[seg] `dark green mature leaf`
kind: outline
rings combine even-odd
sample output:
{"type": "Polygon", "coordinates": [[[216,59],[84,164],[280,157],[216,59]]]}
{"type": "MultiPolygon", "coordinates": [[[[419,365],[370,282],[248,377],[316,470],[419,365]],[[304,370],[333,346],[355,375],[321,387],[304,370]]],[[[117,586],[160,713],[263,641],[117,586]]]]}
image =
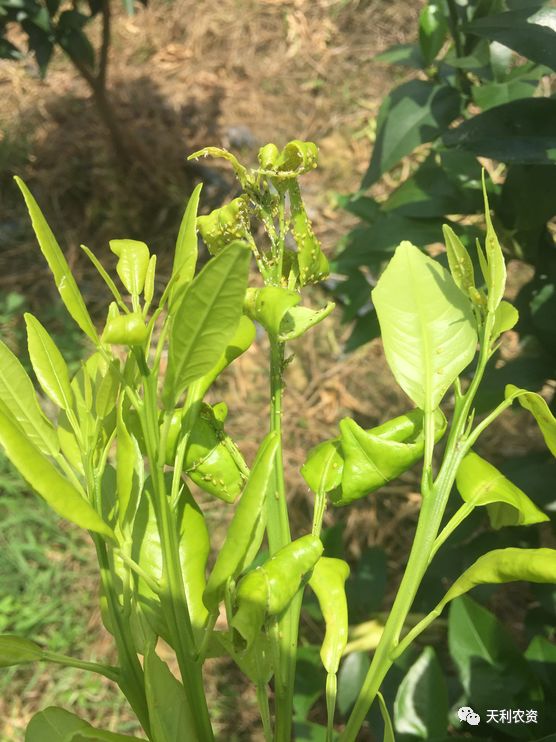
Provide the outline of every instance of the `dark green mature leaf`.
{"type": "Polygon", "coordinates": [[[373,58],[377,61],[392,64],[398,64],[412,68],[421,69],[425,67],[425,61],[421,52],[419,45],[409,43],[407,44],[397,44],[380,53],[373,58]]]}
{"type": "Polygon", "coordinates": [[[421,51],[427,64],[432,62],[442,47],[448,30],[447,18],[444,14],[444,4],[433,0],[429,0],[425,6],[421,11],[419,18],[419,39],[421,51]]]}
{"type": "Polygon", "coordinates": [[[481,156],[489,157],[503,162],[514,163],[547,164],[556,160],[556,131],[552,123],[556,117],[556,98],[533,98],[518,100],[492,108],[465,121],[457,127],[444,133],[443,140],[446,146],[460,148],[481,156]]]}
{"type": "Polygon", "coordinates": [[[508,169],[501,193],[501,202],[498,212],[501,216],[505,226],[513,230],[536,230],[544,228],[545,223],[556,214],[556,168],[554,164],[548,165],[512,165],[508,169]]]}
{"type": "Polygon", "coordinates": [[[457,668],[460,679],[470,701],[484,707],[497,708],[501,698],[506,699],[506,704],[510,706],[509,699],[527,685],[530,678],[530,672],[524,659],[504,627],[493,614],[468,597],[464,596],[453,601],[450,611],[448,636],[450,652],[457,668]]]}
{"type": "Polygon", "coordinates": [[[422,739],[429,740],[444,734],[447,730],[448,718],[448,694],[445,679],[433,647],[426,647],[420,656],[410,669],[399,687],[394,706],[394,717],[396,731],[402,734],[410,734],[422,739]]]}
{"type": "Polygon", "coordinates": [[[241,318],[247,282],[250,254],[250,249],[244,243],[234,242],[222,250],[216,257],[212,258],[194,280],[188,285],[173,320],[168,353],[168,364],[163,393],[166,407],[172,407],[186,387],[211,369],[219,359],[233,335],[241,318]]]}
{"type": "Polygon", "coordinates": [[[475,157],[467,154],[467,174],[461,171],[461,162],[450,163],[448,153],[439,154],[432,152],[410,177],[399,186],[389,197],[382,208],[388,213],[394,210],[399,214],[410,218],[424,219],[435,217],[442,217],[446,214],[471,214],[480,210],[482,202],[478,181],[480,177],[480,166],[475,157]]]}
{"type": "Polygon", "coordinates": [[[538,77],[534,77],[528,78],[526,77],[508,81],[488,83],[474,86],[472,92],[473,98],[476,104],[485,110],[522,98],[531,97],[538,85],[538,77]]]}
{"type": "Polygon", "coordinates": [[[369,168],[363,179],[362,186],[367,187],[378,180],[381,175],[390,169],[422,143],[431,141],[441,134],[457,116],[460,110],[460,98],[458,92],[449,86],[418,80],[413,80],[403,84],[390,93],[382,104],[378,116],[377,127],[377,136],[369,168]]]}
{"type": "Polygon", "coordinates": [[[337,705],[341,713],[345,716],[356,701],[358,695],[370,666],[370,661],[367,653],[355,652],[348,655],[344,660],[341,666],[338,677],[338,686],[337,705]]]}
{"type": "Polygon", "coordinates": [[[551,8],[544,8],[534,12],[536,8],[526,8],[488,16],[476,20],[466,26],[466,31],[488,39],[496,41],[526,57],[540,64],[547,65],[556,71],[556,10],[551,8]]]}

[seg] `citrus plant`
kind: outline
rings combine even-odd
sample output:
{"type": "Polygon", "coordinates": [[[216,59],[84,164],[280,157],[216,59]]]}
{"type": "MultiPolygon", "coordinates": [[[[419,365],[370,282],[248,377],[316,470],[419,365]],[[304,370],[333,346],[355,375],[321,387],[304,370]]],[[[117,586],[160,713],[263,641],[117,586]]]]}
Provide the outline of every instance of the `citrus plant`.
{"type": "MultiPolygon", "coordinates": [[[[149,741],[212,740],[214,736],[203,679],[203,665],[210,657],[229,656],[255,686],[265,740],[291,740],[301,601],[307,586],[316,595],[326,628],[320,654],[326,677],[327,727],[319,730],[325,740],[335,739],[336,676],[348,640],[347,562],[323,555],[322,524],[326,507],[344,506],[371,493],[422,460],[422,509],[407,567],[370,668],[340,740],[355,740],[376,697],[385,720],[386,739],[393,739],[392,725],[379,688],[392,663],[452,600],[479,584],[513,581],[556,582],[556,550],[512,548],[487,552],[456,580],[430,614],[408,630],[406,619],[426,569],[452,533],[475,508],[486,507],[493,525],[540,523],[547,516],[519,489],[472,449],[484,429],[516,400],[534,415],[551,452],[556,455],[556,422],[542,396],[509,385],[504,402],[476,423],[473,403],[486,366],[503,332],[515,324],[518,312],[504,300],[505,265],[486,202],[487,236],[484,250],[479,246],[480,278],[462,244],[449,228],[445,231],[450,273],[407,241],[401,243],[373,293],[388,363],[415,408],[369,431],[342,419],[339,436],[309,451],[302,473],[314,494],[313,518],[300,537],[292,539],[283,469],[282,406],[287,342],[301,337],[333,311],[332,303],[316,310],[301,303],[304,288],[326,277],[328,265],[305,209],[297,180],[317,165],[317,147],[310,142],[292,141],[281,150],[271,143],[259,151],[257,168],[248,169],[224,149],[208,148],[196,153],[229,159],[242,188],[242,195],[207,216],[197,217],[200,185],[189,200],[177,238],[171,277],[159,297],[155,291],[156,257],[143,242],[127,239],[112,240],[119,286],[90,249],[83,247],[113,296],[99,334],[62,252],[28,188],[18,179],[42,251],[68,312],[91,342],[91,354],[72,378],[60,351],[37,318],[26,314],[29,354],[38,384],[57,410],[51,419],[44,414],[30,378],[5,344],[0,344],[0,440],[9,459],[36,492],[63,517],[90,532],[98,557],[103,622],[114,639],[118,662],[114,666],[55,653],[27,638],[0,636],[0,666],[42,661],[80,668],[109,677],[123,692],[149,741]],[[268,334],[270,394],[268,430],[250,467],[225,429],[227,404],[208,404],[204,399],[220,373],[253,343],[256,321],[268,334]],[[196,493],[200,489],[234,512],[212,568],[206,568],[212,539],[196,493]],[[174,650],[179,680],[156,651],[160,637],[174,650]],[[443,515],[455,482],[462,501],[454,516],[443,524],[443,515]],[[196,274],[198,230],[213,257],[196,274]],[[263,287],[247,287],[252,255],[263,278],[263,287]],[[480,348],[472,382],[465,388],[459,377],[480,348]],[[455,408],[449,425],[439,405],[448,393],[454,394],[455,408]],[[433,447],[445,439],[441,465],[433,469],[433,447]],[[255,240],[251,227],[254,220],[264,226],[264,238],[255,240]]],[[[65,709],[51,707],[36,714],[27,728],[26,742],[131,739],[124,735],[97,729],[65,709]]]]}

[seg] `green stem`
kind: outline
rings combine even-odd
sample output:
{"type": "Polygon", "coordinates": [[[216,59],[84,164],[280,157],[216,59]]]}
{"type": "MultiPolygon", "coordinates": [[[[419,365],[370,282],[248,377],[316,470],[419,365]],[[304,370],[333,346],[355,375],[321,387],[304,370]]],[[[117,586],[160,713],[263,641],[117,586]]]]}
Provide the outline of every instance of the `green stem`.
{"type": "Polygon", "coordinates": [[[99,564],[102,588],[107,600],[107,605],[111,628],[116,644],[121,669],[118,680],[120,686],[147,735],[150,736],[150,725],[145,690],[144,677],[130,633],[124,625],[119,604],[114,588],[105,544],[98,534],[91,534],[96,550],[99,564]]]}
{"type": "MultiPolygon", "coordinates": [[[[456,398],[456,407],[443,463],[436,479],[430,489],[426,488],[427,477],[423,476],[423,501],[412,547],[404,575],[362,688],[341,738],[341,742],[354,742],[385,677],[393,662],[400,635],[418,589],[434,552],[435,542],[459,465],[466,451],[464,437],[471,408],[490,355],[489,350],[493,316],[488,315],[481,339],[481,346],[477,369],[465,396],[456,398]]],[[[425,420],[425,451],[430,450],[430,441],[427,447],[427,439],[430,435],[430,426],[425,420]]]]}
{"type": "MultiPolygon", "coordinates": [[[[271,397],[271,412],[270,429],[278,433],[280,441],[275,458],[274,473],[274,491],[268,499],[268,540],[271,555],[291,542],[291,538],[287,507],[283,469],[282,436],[282,409],[284,344],[271,337],[270,391],[271,397]]],[[[278,660],[275,675],[275,742],[290,742],[291,735],[298,627],[302,598],[301,590],[291,602],[288,608],[278,621],[275,650],[278,660]]]]}
{"type": "Polygon", "coordinates": [[[42,660],[64,666],[72,667],[96,673],[101,675],[117,683],[120,677],[119,668],[94,662],[84,661],[64,655],[44,650],[42,660]]]}
{"type": "Polygon", "coordinates": [[[202,672],[202,663],[198,660],[194,637],[189,614],[180,560],[177,532],[166,488],[164,473],[165,445],[170,416],[168,416],[160,439],[158,432],[158,412],[156,378],[153,374],[144,378],[145,405],[143,409],[142,424],[151,471],[151,478],[153,489],[153,501],[160,537],[163,559],[163,572],[160,587],[160,601],[168,627],[183,683],[191,707],[197,739],[209,742],[214,739],[204,691],[202,672]]]}
{"type": "Polygon", "coordinates": [[[438,550],[454,531],[473,510],[475,506],[471,503],[465,502],[459,508],[439,534],[435,540],[429,557],[429,563],[431,562],[438,550]]]}

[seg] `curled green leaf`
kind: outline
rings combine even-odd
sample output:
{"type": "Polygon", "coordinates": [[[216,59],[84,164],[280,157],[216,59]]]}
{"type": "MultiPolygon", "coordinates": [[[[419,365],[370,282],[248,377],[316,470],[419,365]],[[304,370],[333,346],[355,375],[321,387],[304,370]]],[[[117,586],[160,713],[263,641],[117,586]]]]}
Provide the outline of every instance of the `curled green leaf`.
{"type": "Polygon", "coordinates": [[[327,672],[331,674],[336,674],[348,639],[348,609],[345,591],[345,584],[350,572],[349,565],[341,559],[325,557],[321,557],[315,565],[309,583],[318,600],[325,623],[325,635],[320,654],[323,665],[327,672]]]}
{"type": "Polygon", "coordinates": [[[485,245],[486,261],[488,266],[487,283],[488,295],[487,300],[489,312],[494,313],[502,300],[504,294],[506,281],[506,270],[505,263],[501,247],[494,229],[491,218],[485,179],[485,174],[483,169],[482,176],[482,183],[484,200],[485,216],[487,230],[486,232],[485,245]]]}
{"type": "Polygon", "coordinates": [[[237,610],[230,624],[242,638],[246,649],[250,647],[258,634],[266,616],[276,615],[286,608],[301,587],[303,579],[312,569],[322,554],[323,546],[319,538],[310,534],[297,539],[276,552],[273,557],[241,579],[236,590],[236,598],[237,610]]]}
{"type": "Polygon", "coordinates": [[[198,159],[201,157],[205,157],[210,156],[216,158],[221,158],[230,162],[241,185],[245,188],[249,183],[250,179],[247,169],[242,165],[239,162],[235,156],[226,150],[218,147],[206,147],[189,155],[188,160],[198,159]]]}
{"type": "Polygon", "coordinates": [[[459,289],[468,295],[476,289],[473,264],[467,250],[459,238],[451,227],[447,225],[442,225],[451,275],[459,289]]]}
{"type": "Polygon", "coordinates": [[[278,340],[284,342],[298,338],[304,334],[312,327],[319,323],[331,314],[335,307],[334,302],[328,302],[325,307],[318,310],[313,310],[307,307],[295,306],[288,310],[280,323],[278,340]]]}
{"type": "Polygon", "coordinates": [[[209,215],[197,217],[197,226],[201,235],[211,254],[216,255],[229,244],[236,240],[249,240],[250,236],[248,201],[247,196],[241,196],[222,207],[213,210],[209,215]]]}
{"type": "Polygon", "coordinates": [[[547,403],[542,396],[534,392],[522,389],[510,384],[505,387],[505,399],[512,398],[517,399],[523,408],[528,410],[534,416],[548,448],[555,457],[556,455],[556,419],[550,410],[547,403]]]}
{"type": "Polygon", "coordinates": [[[143,290],[150,259],[150,254],[148,246],[144,242],[128,239],[116,239],[109,242],[111,251],[119,258],[117,264],[116,269],[122,283],[128,292],[133,296],[139,296],[143,290]]]}
{"type": "Polygon", "coordinates": [[[197,213],[202,184],[198,184],[189,198],[180,226],[176,243],[171,278],[173,282],[170,292],[169,305],[170,313],[175,311],[183,289],[194,277],[198,254],[197,235],[197,213]]]}
{"type": "Polygon", "coordinates": [[[515,525],[527,525],[549,520],[548,516],[544,513],[528,498],[526,494],[509,480],[497,469],[491,464],[473,452],[466,455],[458,468],[456,479],[457,488],[463,500],[473,506],[487,506],[490,520],[493,527],[498,529],[504,526],[515,525]]]}
{"type": "Polygon", "coordinates": [[[230,577],[235,578],[247,567],[246,558],[253,545],[257,551],[264,535],[258,525],[264,517],[265,509],[264,505],[273,476],[274,468],[274,460],[278,444],[278,436],[270,432],[262,442],[253,465],[250,475],[227,532],[226,538],[211,573],[202,599],[210,612],[215,612],[219,602],[223,599],[226,582],[230,577]]]}

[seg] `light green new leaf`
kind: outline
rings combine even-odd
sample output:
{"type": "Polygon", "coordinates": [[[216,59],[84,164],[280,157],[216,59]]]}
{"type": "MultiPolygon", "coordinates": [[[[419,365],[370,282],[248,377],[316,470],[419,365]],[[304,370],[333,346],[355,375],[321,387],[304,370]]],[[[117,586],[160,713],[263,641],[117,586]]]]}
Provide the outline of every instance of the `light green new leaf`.
{"type": "Polygon", "coordinates": [[[510,548],[493,550],[482,556],[455,581],[435,610],[438,614],[448,602],[466,593],[474,587],[481,584],[497,584],[515,581],[527,581],[537,583],[556,583],[556,550],[547,548],[532,549],[510,548]]]}
{"type": "Polygon", "coordinates": [[[274,459],[278,444],[278,439],[275,433],[271,433],[262,441],[248,480],[229,527],[224,545],[220,550],[203,595],[203,600],[208,609],[212,612],[216,611],[218,604],[223,597],[227,580],[231,577],[237,577],[246,566],[246,557],[252,544],[257,541],[257,533],[260,538],[257,550],[264,533],[259,533],[258,524],[263,516],[265,500],[274,471],[274,459]]]}
{"type": "Polygon", "coordinates": [[[321,309],[315,310],[305,307],[301,307],[295,306],[288,310],[280,323],[278,340],[284,342],[295,339],[302,335],[309,329],[317,324],[330,315],[335,307],[334,302],[329,302],[321,309]]]}
{"type": "Polygon", "coordinates": [[[130,239],[116,239],[109,242],[111,251],[119,258],[116,268],[119,277],[127,291],[132,295],[136,296],[140,295],[143,290],[150,259],[150,254],[148,246],[143,242],[130,239]]]}
{"type": "Polygon", "coordinates": [[[71,389],[68,368],[62,355],[46,330],[32,314],[24,313],[27,330],[28,346],[30,359],[37,378],[45,394],[60,408],[66,410],[71,409],[73,404],[73,394],[71,389]]]}
{"type": "Polygon", "coordinates": [[[402,242],[378,282],[372,294],[380,324],[386,357],[397,382],[419,408],[431,412],[436,409],[447,390],[464,368],[471,362],[476,350],[477,334],[471,305],[445,269],[409,242],[402,242]]]}
{"type": "Polygon", "coordinates": [[[519,317],[518,310],[509,302],[502,300],[496,309],[492,333],[492,339],[495,340],[503,333],[513,328],[518,321],[519,317]]]}
{"type": "Polygon", "coordinates": [[[142,490],[144,482],[144,469],[143,458],[136,439],[129,432],[124,422],[122,414],[123,400],[118,406],[116,428],[117,449],[116,454],[116,466],[118,509],[118,521],[122,529],[129,523],[134,513],[138,497],[142,490]]]}
{"type": "Polygon", "coordinates": [[[33,385],[24,368],[17,358],[1,340],[0,342],[0,411],[4,406],[5,410],[19,426],[25,435],[41,452],[52,455],[56,454],[59,450],[59,443],[54,429],[43,413],[39,405],[33,385]]]}
{"type": "Polygon", "coordinates": [[[163,394],[167,409],[172,408],[185,388],[212,368],[217,362],[236,329],[241,317],[248,276],[250,249],[243,243],[235,242],[226,247],[219,255],[211,259],[199,274],[186,288],[180,305],[174,316],[171,330],[168,355],[168,365],[163,394]]]}
{"type": "Polygon", "coordinates": [[[0,635],[0,667],[7,667],[34,662],[42,659],[43,653],[40,647],[35,643],[27,639],[9,635],[0,635]]]}
{"type": "Polygon", "coordinates": [[[482,174],[482,181],[484,200],[486,226],[487,228],[485,242],[486,259],[488,266],[488,281],[487,285],[488,291],[488,308],[490,312],[495,312],[503,297],[505,289],[506,279],[506,270],[505,263],[501,247],[497,237],[492,223],[485,180],[485,173],[483,169],[482,174]]]}
{"type": "Polygon", "coordinates": [[[204,375],[198,382],[201,396],[205,393],[211,385],[224,369],[249,348],[255,339],[256,335],[256,329],[254,324],[246,315],[242,315],[235,332],[219,359],[212,369],[204,375]]]}
{"type": "MultiPolygon", "coordinates": [[[[149,261],[145,277],[144,290],[144,299],[146,307],[150,306],[154,296],[157,256],[153,254],[150,258],[149,261]]],[[[144,313],[146,313],[147,309],[144,309],[144,313]]]]}
{"type": "Polygon", "coordinates": [[[548,448],[555,457],[556,455],[556,419],[550,410],[546,401],[537,393],[522,389],[510,384],[505,387],[505,399],[512,397],[517,399],[523,408],[531,412],[534,416],[548,448]]]}
{"type": "Polygon", "coordinates": [[[53,274],[60,295],[70,315],[82,330],[98,346],[99,339],[95,328],[68,264],[45,218],[31,193],[23,181],[16,176],[15,180],[23,195],[31,218],[33,227],[41,250],[53,274]]]}
{"type": "Polygon", "coordinates": [[[180,226],[176,243],[171,279],[174,279],[170,292],[169,303],[169,310],[171,314],[177,307],[177,302],[183,288],[192,280],[194,276],[198,253],[197,231],[196,224],[198,207],[202,184],[198,184],[189,198],[180,226]]]}
{"type": "Polygon", "coordinates": [[[528,498],[526,494],[509,480],[491,464],[473,452],[469,452],[462,461],[457,472],[456,483],[463,500],[474,506],[487,506],[491,525],[495,528],[511,525],[528,525],[549,520],[548,516],[544,513],[528,498]]]}
{"type": "Polygon", "coordinates": [[[195,731],[195,726],[188,699],[183,686],[172,674],[167,666],[156,654],[152,646],[145,655],[144,667],[145,675],[145,687],[153,740],[159,742],[174,740],[185,740],[193,742],[200,742],[195,731]]]}
{"type": "Polygon", "coordinates": [[[195,152],[188,156],[187,160],[193,160],[209,156],[217,158],[221,158],[227,160],[231,163],[235,173],[242,187],[245,187],[249,181],[249,175],[247,169],[242,165],[239,162],[235,156],[226,150],[218,147],[209,146],[195,152]]]}
{"type": "Polygon", "coordinates": [[[84,499],[76,488],[66,480],[48,459],[35,447],[12,419],[0,409],[0,444],[4,447],[6,455],[33,489],[61,516],[83,528],[100,533],[106,536],[114,537],[112,530],[100,517],[87,500],[84,499]]]}
{"type": "Polygon", "coordinates": [[[458,288],[466,294],[469,294],[469,289],[475,289],[475,281],[473,264],[467,250],[452,228],[448,225],[443,225],[442,229],[444,236],[450,270],[452,277],[458,288]]]}
{"type": "Polygon", "coordinates": [[[116,285],[102,264],[90,249],[82,243],[81,248],[93,264],[99,274],[102,278],[112,294],[118,305],[124,311],[128,311],[127,307],[124,302],[120,292],[116,285]]]}
{"type": "Polygon", "coordinates": [[[336,675],[348,638],[348,608],[345,590],[345,583],[350,573],[349,565],[342,559],[326,557],[321,557],[314,567],[309,583],[317,598],[325,624],[325,634],[320,653],[321,661],[328,674],[336,675]]]}

